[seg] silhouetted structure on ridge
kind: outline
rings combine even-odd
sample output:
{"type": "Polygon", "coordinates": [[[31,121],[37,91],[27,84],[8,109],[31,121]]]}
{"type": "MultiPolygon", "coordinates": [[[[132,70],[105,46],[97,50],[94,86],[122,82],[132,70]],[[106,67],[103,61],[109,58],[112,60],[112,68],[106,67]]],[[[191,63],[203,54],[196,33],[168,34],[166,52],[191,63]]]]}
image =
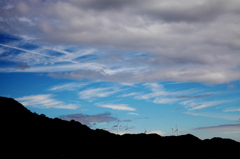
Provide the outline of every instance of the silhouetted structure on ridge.
{"type": "Polygon", "coordinates": [[[156,134],[127,134],[120,136],[101,129],[92,130],[87,126],[75,121],[65,121],[57,118],[53,119],[49,118],[44,115],[40,115],[31,112],[26,108],[15,100],[10,98],[0,97],[1,123],[2,138],[1,143],[3,148],[1,151],[1,155],[7,158],[56,158],[54,159],[63,158],[95,158],[99,157],[106,158],[114,158],[118,157],[131,158],[178,158],[182,157],[187,158],[201,157],[210,158],[224,157],[231,158],[236,157],[239,153],[240,147],[240,143],[229,139],[215,138],[202,141],[198,138],[190,134],[178,136],[169,136],[163,137],[156,134]]]}

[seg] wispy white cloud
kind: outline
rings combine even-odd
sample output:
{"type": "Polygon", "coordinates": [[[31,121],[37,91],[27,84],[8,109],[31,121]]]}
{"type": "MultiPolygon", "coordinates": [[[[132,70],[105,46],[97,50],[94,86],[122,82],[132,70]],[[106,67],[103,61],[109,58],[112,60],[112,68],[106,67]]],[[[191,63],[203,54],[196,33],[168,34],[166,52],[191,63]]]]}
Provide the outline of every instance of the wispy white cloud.
{"type": "Polygon", "coordinates": [[[158,104],[169,104],[178,103],[180,104],[190,106],[188,107],[192,106],[192,107],[197,105],[199,106],[193,109],[201,109],[211,105],[217,104],[216,102],[214,103],[209,102],[208,105],[201,105],[196,103],[196,102],[198,99],[208,97],[214,95],[212,94],[202,94],[203,92],[206,93],[202,90],[193,89],[181,90],[167,90],[164,86],[163,84],[153,83],[147,83],[143,85],[143,86],[147,88],[150,92],[142,93],[144,92],[134,92],[126,94],[121,95],[120,97],[131,97],[131,95],[134,99],[143,100],[149,101],[158,104]]]}
{"type": "Polygon", "coordinates": [[[134,113],[131,112],[127,114],[131,115],[140,115],[138,113],[134,113]]]}
{"type": "Polygon", "coordinates": [[[20,17],[17,19],[21,22],[26,23],[31,26],[34,26],[35,24],[32,20],[26,17],[20,17]]]}
{"type": "Polygon", "coordinates": [[[80,98],[83,99],[91,99],[97,97],[97,98],[102,97],[107,97],[116,93],[121,90],[117,89],[119,88],[112,87],[109,87],[105,88],[94,88],[85,90],[78,93],[80,98]]]}
{"type": "Polygon", "coordinates": [[[132,107],[130,107],[126,104],[103,104],[97,103],[99,104],[95,104],[100,107],[109,108],[115,110],[119,110],[132,111],[136,111],[136,109],[132,107]]]}
{"type": "Polygon", "coordinates": [[[72,91],[77,90],[77,89],[82,87],[86,85],[85,84],[73,83],[68,83],[66,84],[58,85],[50,88],[49,90],[52,91],[72,91]]]}
{"type": "Polygon", "coordinates": [[[228,108],[223,111],[225,112],[235,112],[240,111],[240,108],[228,108]]]}
{"type": "Polygon", "coordinates": [[[147,83],[143,85],[147,86],[146,87],[150,89],[151,93],[147,93],[140,95],[135,96],[135,99],[145,99],[145,100],[158,97],[161,96],[171,95],[169,94],[171,93],[165,90],[163,85],[156,83],[147,83]]]}
{"type": "Polygon", "coordinates": [[[68,61],[74,63],[79,63],[76,61],[78,61],[77,59],[87,55],[90,55],[98,51],[95,49],[90,48],[88,49],[77,49],[76,51],[76,49],[70,52],[71,51],[66,51],[66,48],[62,46],[56,46],[54,47],[44,47],[45,50],[53,51],[58,53],[62,53],[62,55],[57,57],[55,60],[56,60],[56,62],[68,61]]]}
{"type": "Polygon", "coordinates": [[[229,86],[228,84],[228,89],[232,89],[236,88],[236,85],[234,85],[230,84],[229,86]]]}
{"type": "Polygon", "coordinates": [[[201,127],[193,129],[194,130],[214,130],[218,129],[222,130],[229,129],[240,129],[240,124],[228,124],[224,125],[213,126],[207,127],[201,127]]]}
{"type": "Polygon", "coordinates": [[[191,99],[189,100],[185,100],[180,102],[179,104],[187,106],[185,105],[189,105],[194,106],[195,104],[195,99],[191,99]]]}
{"type": "MultiPolygon", "coordinates": [[[[96,64],[98,63],[94,63],[90,62],[92,63],[88,63],[70,64],[53,65],[49,66],[34,66],[27,68],[23,70],[18,69],[14,68],[2,68],[1,67],[0,72],[61,72],[77,70],[91,70],[98,71],[102,70],[102,65],[96,64]]],[[[73,74],[72,78],[74,76],[73,74]]],[[[59,75],[61,74],[56,74],[59,75]]],[[[68,75],[70,74],[65,74],[68,75]]]]}
{"type": "Polygon", "coordinates": [[[185,103],[184,101],[180,103],[186,106],[185,107],[189,110],[197,110],[206,108],[215,106],[225,103],[230,102],[227,100],[223,100],[207,101],[201,101],[197,100],[191,101],[192,100],[187,100],[185,103]]]}
{"type": "Polygon", "coordinates": [[[52,94],[40,94],[38,95],[34,95],[21,97],[16,99],[17,100],[23,104],[23,105],[28,106],[40,108],[49,108],[66,109],[75,109],[79,107],[79,105],[73,104],[65,104],[64,102],[54,99],[52,94]]]}
{"type": "Polygon", "coordinates": [[[140,93],[135,92],[131,92],[133,93],[130,93],[119,95],[119,97],[127,97],[136,96],[140,93]]]}
{"type": "Polygon", "coordinates": [[[202,113],[189,111],[184,113],[187,114],[195,116],[200,116],[205,117],[216,118],[230,120],[236,121],[239,120],[239,116],[237,115],[233,115],[222,113],[216,113],[202,112],[202,113]]]}
{"type": "Polygon", "coordinates": [[[121,66],[121,67],[113,69],[112,68],[108,68],[104,70],[104,72],[106,75],[111,76],[119,74],[128,74],[126,73],[137,74],[143,72],[145,72],[143,71],[147,68],[145,67],[125,67],[121,66]]]}
{"type": "Polygon", "coordinates": [[[174,98],[162,97],[158,97],[152,101],[154,102],[152,103],[161,104],[171,104],[176,102],[182,99],[174,98]]]}
{"type": "Polygon", "coordinates": [[[147,134],[155,134],[162,135],[166,134],[166,133],[160,130],[155,130],[151,131],[147,131],[147,134]]]}
{"type": "Polygon", "coordinates": [[[0,72],[62,72],[66,71],[87,70],[102,71],[105,69],[103,64],[91,62],[85,62],[79,61],[83,56],[92,54],[98,50],[88,48],[90,49],[82,49],[78,48],[71,51],[65,51],[69,47],[57,46],[48,47],[44,46],[35,44],[27,43],[27,45],[32,44],[35,48],[28,49],[28,47],[24,47],[24,41],[21,40],[14,43],[6,44],[0,44],[1,47],[4,48],[17,50],[19,52],[8,54],[5,49],[1,52],[2,54],[1,60],[12,62],[25,63],[32,67],[24,69],[19,69],[15,67],[10,67],[0,68],[0,72]]]}
{"type": "Polygon", "coordinates": [[[0,44],[0,46],[1,46],[14,49],[21,51],[28,52],[29,53],[38,55],[46,57],[54,58],[54,56],[52,56],[48,55],[33,51],[21,48],[13,46],[2,44],[0,44]]]}
{"type": "Polygon", "coordinates": [[[240,131],[226,131],[222,132],[218,132],[214,134],[240,134],[240,131]]]}
{"type": "Polygon", "coordinates": [[[189,109],[190,110],[194,110],[201,109],[209,107],[216,106],[216,105],[224,103],[226,101],[206,101],[208,102],[203,102],[200,104],[189,109]]]}

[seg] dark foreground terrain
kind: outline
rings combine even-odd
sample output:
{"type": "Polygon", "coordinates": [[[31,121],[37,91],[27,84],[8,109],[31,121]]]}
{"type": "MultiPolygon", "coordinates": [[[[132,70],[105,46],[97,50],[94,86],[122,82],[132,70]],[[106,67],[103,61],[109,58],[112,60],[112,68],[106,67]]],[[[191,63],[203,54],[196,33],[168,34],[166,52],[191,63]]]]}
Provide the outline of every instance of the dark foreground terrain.
{"type": "Polygon", "coordinates": [[[44,115],[40,115],[31,112],[22,105],[13,99],[9,98],[0,97],[1,135],[1,158],[42,158],[44,159],[49,158],[53,159],[58,158],[77,158],[81,159],[86,158],[88,159],[93,158],[133,158],[146,158],[153,159],[157,158],[161,159],[178,158],[195,158],[199,157],[210,158],[238,158],[240,150],[240,143],[229,139],[215,138],[208,140],[201,140],[194,136],[189,134],[188,135],[163,137],[155,134],[137,134],[116,135],[103,130],[92,130],[86,126],[74,121],[65,121],[57,118],[53,119],[49,118],[44,115]]]}

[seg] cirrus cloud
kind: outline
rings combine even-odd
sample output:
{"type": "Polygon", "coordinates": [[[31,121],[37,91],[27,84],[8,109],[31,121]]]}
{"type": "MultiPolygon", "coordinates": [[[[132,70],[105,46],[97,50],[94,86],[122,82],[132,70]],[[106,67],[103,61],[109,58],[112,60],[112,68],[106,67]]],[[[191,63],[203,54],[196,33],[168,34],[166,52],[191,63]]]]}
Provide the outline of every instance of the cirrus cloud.
{"type": "Polygon", "coordinates": [[[79,114],[75,114],[63,115],[59,116],[59,118],[65,120],[69,120],[67,121],[73,120],[81,122],[83,124],[89,125],[93,123],[99,123],[115,121],[118,119],[116,118],[111,116],[111,113],[107,112],[105,113],[104,113],[93,115],[79,114]]]}
{"type": "Polygon", "coordinates": [[[66,109],[76,109],[80,106],[79,105],[73,104],[65,104],[64,102],[56,100],[57,99],[51,98],[54,96],[51,94],[40,94],[38,95],[34,95],[21,97],[16,99],[16,100],[20,101],[23,105],[28,106],[40,108],[49,108],[66,109]]]}
{"type": "Polygon", "coordinates": [[[135,111],[136,109],[132,107],[130,107],[126,104],[103,104],[97,103],[96,105],[100,107],[113,109],[114,110],[120,110],[131,111],[135,111]]]}
{"type": "Polygon", "coordinates": [[[224,125],[213,126],[207,127],[201,127],[193,129],[194,130],[212,130],[219,129],[223,130],[228,129],[240,129],[240,124],[228,124],[224,125]]]}
{"type": "MultiPolygon", "coordinates": [[[[50,77],[71,78],[79,79],[82,78],[99,79],[108,81],[127,82],[182,81],[185,82],[201,82],[214,84],[225,83],[240,79],[239,64],[240,55],[238,54],[240,46],[239,43],[240,9],[239,0],[231,0],[227,1],[221,0],[201,0],[197,1],[187,0],[176,1],[170,0],[161,0],[163,1],[151,0],[147,1],[141,0],[111,0],[61,0],[57,1],[51,0],[47,1],[33,0],[20,1],[14,0],[10,3],[5,2],[2,7],[0,13],[1,32],[18,34],[22,37],[35,36],[34,42],[44,41],[51,44],[80,45],[91,49],[82,53],[76,51],[72,54],[66,51],[66,49],[53,47],[52,49],[63,55],[58,58],[54,59],[47,54],[14,46],[14,43],[0,45],[6,47],[25,52],[22,56],[16,56],[15,61],[19,61],[30,54],[40,57],[35,64],[48,64],[64,62],[72,63],[72,65],[65,65],[57,66],[51,70],[50,66],[39,66],[27,68],[20,71],[35,72],[43,70],[47,72],[64,72],[68,71],[68,73],[58,74],[51,73],[50,77]],[[77,58],[81,57],[84,55],[94,54],[102,50],[112,53],[106,54],[100,54],[96,61],[90,62],[102,67],[97,69],[79,66],[77,58]]],[[[14,72],[14,69],[6,70],[14,72]]]]}

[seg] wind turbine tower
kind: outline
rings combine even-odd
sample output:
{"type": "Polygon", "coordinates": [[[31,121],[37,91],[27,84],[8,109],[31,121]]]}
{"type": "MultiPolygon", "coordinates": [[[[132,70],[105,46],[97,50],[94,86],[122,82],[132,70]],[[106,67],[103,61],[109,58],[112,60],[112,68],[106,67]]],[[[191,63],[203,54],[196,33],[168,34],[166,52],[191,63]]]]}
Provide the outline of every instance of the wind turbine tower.
{"type": "Polygon", "coordinates": [[[119,127],[119,119],[117,125],[116,125],[112,127],[117,128],[117,133],[118,135],[119,127]]]}
{"type": "Polygon", "coordinates": [[[174,132],[178,133],[177,134],[178,137],[179,130],[176,124],[176,130],[174,132]]]}
{"type": "Polygon", "coordinates": [[[144,134],[147,134],[148,130],[143,126],[144,130],[144,134]]]}
{"type": "Polygon", "coordinates": [[[172,137],[174,134],[174,128],[170,128],[172,129],[172,137]]]}

